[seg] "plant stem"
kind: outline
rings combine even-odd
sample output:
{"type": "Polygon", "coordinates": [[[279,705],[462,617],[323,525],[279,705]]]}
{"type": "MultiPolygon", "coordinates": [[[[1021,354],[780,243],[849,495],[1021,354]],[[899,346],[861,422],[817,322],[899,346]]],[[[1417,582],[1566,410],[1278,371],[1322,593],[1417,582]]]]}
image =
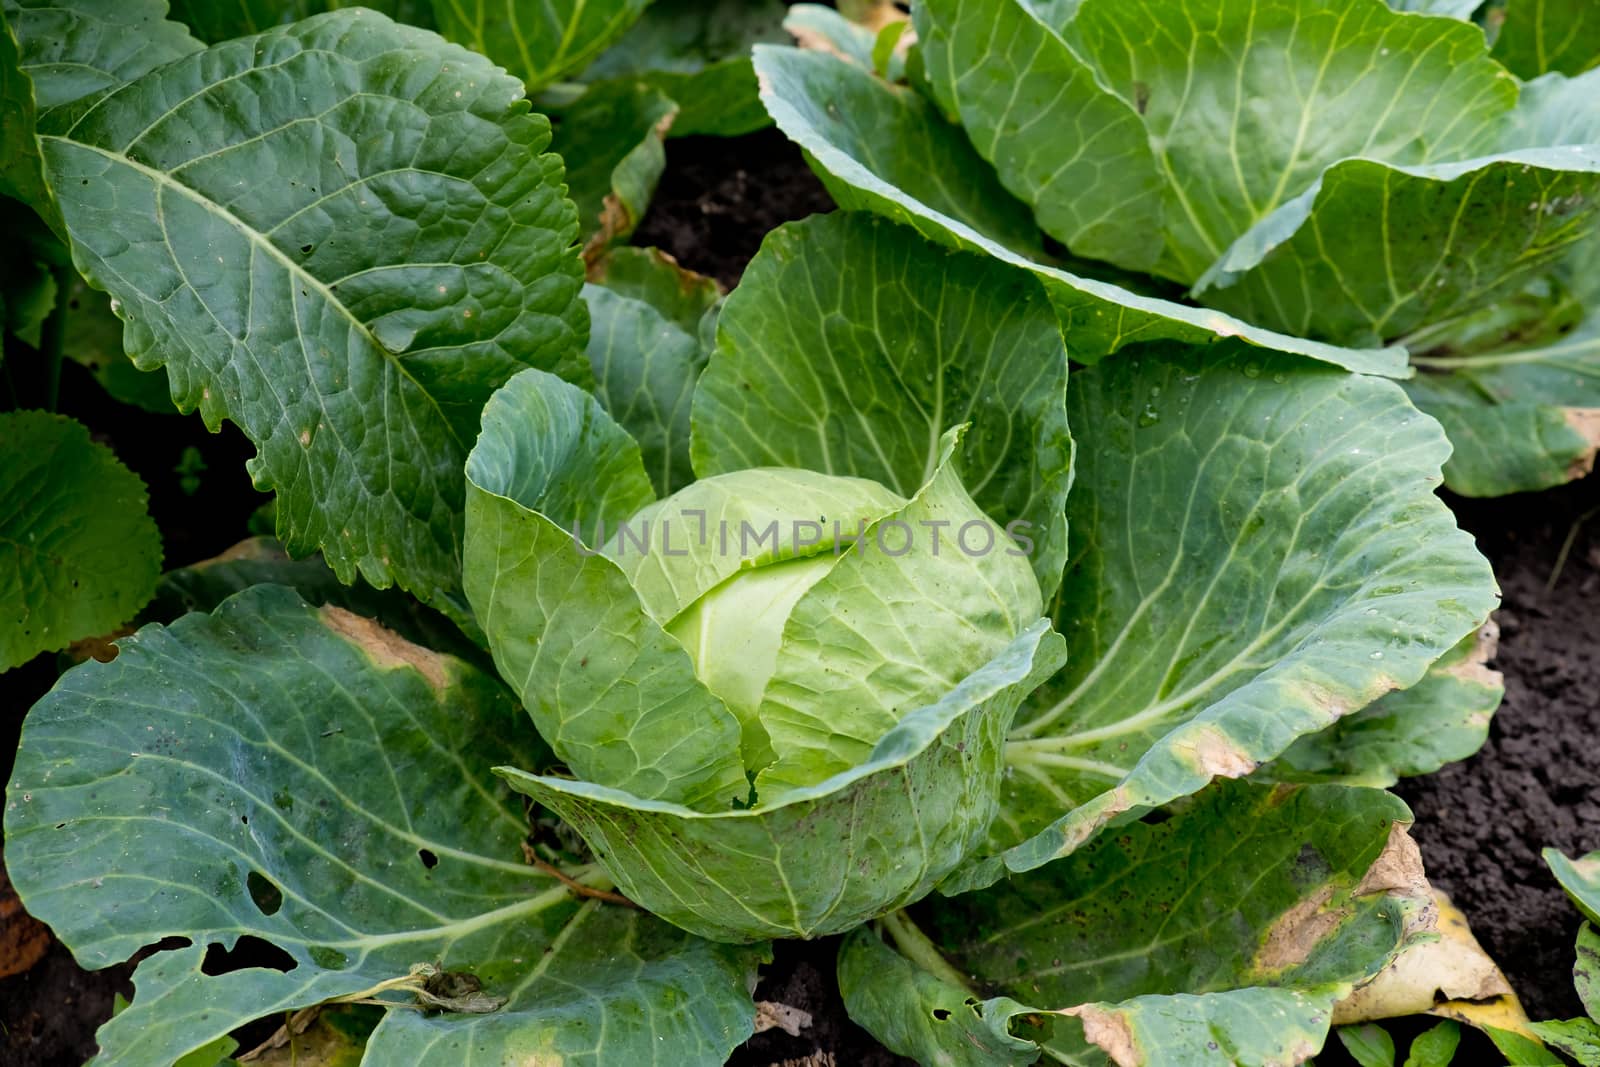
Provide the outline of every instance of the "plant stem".
{"type": "Polygon", "coordinates": [[[880,921],[899,951],[922,970],[946,983],[971,993],[975,993],[970,981],[945,959],[937,947],[901,909],[883,916],[880,921]]]}
{"type": "Polygon", "coordinates": [[[56,265],[52,270],[56,287],[56,302],[51,314],[44,324],[41,339],[42,352],[46,360],[46,409],[52,412],[58,411],[62,367],[68,311],[67,298],[73,279],[72,269],[64,265],[56,265]]]}

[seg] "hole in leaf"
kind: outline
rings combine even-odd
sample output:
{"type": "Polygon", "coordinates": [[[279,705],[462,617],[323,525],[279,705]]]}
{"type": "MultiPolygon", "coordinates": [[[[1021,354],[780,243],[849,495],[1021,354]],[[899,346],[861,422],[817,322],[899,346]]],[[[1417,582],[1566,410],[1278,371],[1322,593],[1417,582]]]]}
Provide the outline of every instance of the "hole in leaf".
{"type": "Polygon", "coordinates": [[[263,915],[270,916],[276,914],[282,905],[283,899],[280,889],[264,876],[252,870],[246,877],[246,886],[253,902],[263,915]]]}
{"type": "Polygon", "coordinates": [[[208,976],[216,976],[246,969],[270,969],[285,973],[292,971],[298,966],[298,962],[284,950],[262,939],[249,935],[240,936],[232,950],[224,949],[220,943],[209,944],[201,966],[202,973],[208,976]]]}
{"type": "Polygon", "coordinates": [[[240,818],[241,823],[245,825],[249,825],[249,820],[248,815],[241,815],[240,818]]]}
{"type": "Polygon", "coordinates": [[[428,849],[424,848],[418,850],[418,856],[425,867],[430,870],[436,867],[439,861],[435,853],[428,849]]]}
{"type": "Polygon", "coordinates": [[[942,1022],[950,1018],[951,1012],[947,1009],[937,1008],[932,1010],[932,1015],[935,1020],[942,1022]]]}
{"type": "Polygon", "coordinates": [[[312,244],[305,244],[300,247],[302,254],[308,255],[313,251],[314,247],[312,244]]]}

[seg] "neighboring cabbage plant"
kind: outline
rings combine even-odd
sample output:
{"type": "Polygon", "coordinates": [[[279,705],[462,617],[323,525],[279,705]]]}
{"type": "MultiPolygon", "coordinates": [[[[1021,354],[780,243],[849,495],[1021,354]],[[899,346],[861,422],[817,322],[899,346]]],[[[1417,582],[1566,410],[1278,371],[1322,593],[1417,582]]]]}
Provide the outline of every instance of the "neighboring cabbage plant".
{"type": "Polygon", "coordinates": [[[1413,359],[1412,399],[1444,424],[1457,450],[1445,469],[1448,485],[1470,496],[1553,486],[1589,470],[1600,438],[1600,299],[1594,284],[1600,241],[1600,44],[1584,6],[1513,0],[1487,25],[1501,28],[1492,48],[1469,3],[1399,11],[1379,0],[1068,0],[918,0],[911,6],[918,44],[903,85],[875,74],[859,29],[805,7],[790,22],[811,50],[758,48],[767,108],[802,147],[841,204],[886,213],[945,243],[981,250],[1035,270],[1053,293],[1076,358],[1092,362],[1135,338],[1232,334],[1368,371],[1384,369],[1379,357],[1317,347],[1408,349],[1413,359]]]}

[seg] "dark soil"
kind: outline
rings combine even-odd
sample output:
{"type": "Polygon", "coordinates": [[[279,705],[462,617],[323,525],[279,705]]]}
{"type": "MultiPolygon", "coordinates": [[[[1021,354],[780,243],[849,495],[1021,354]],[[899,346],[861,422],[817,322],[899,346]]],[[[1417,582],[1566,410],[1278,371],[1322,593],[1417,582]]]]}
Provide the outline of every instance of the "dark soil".
{"type": "Polygon", "coordinates": [[[831,210],[833,203],[806,164],[798,148],[773,127],[737,140],[692,136],[667,142],[668,165],[650,208],[633,238],[635,244],[657,247],[672,254],[685,267],[710,276],[731,290],[768,232],[784,222],[831,210]]]}
{"type": "Polygon", "coordinates": [[[1474,534],[1495,567],[1504,595],[1499,656],[1494,665],[1506,675],[1506,698],[1495,718],[1488,743],[1477,756],[1431,776],[1406,782],[1398,790],[1418,817],[1414,831],[1431,877],[1466,913],[1482,945],[1499,961],[1534,1018],[1570,1017],[1582,1013],[1571,980],[1574,940],[1581,919],[1540,858],[1540,849],[1553,846],[1575,856],[1600,848],[1600,610],[1600,477],[1592,477],[1557,491],[1489,501],[1451,500],[1462,525],[1474,534]],[[1571,535],[1571,548],[1552,584],[1563,545],[1571,535]]]}
{"type": "MultiPolygon", "coordinates": [[[[1507,697],[1484,750],[1472,760],[1399,788],[1417,814],[1416,833],[1434,880],[1463,907],[1485,947],[1499,960],[1535,1018],[1570,1016],[1579,1009],[1569,981],[1578,917],[1537,856],[1546,844],[1576,855],[1600,846],[1600,614],[1592,607],[1600,586],[1600,516],[1578,528],[1559,578],[1546,590],[1563,544],[1583,516],[1600,505],[1599,476],[1565,489],[1521,499],[1450,502],[1495,565],[1506,596],[1498,668],[1506,673],[1507,697]]],[[[832,207],[796,149],[772,130],[734,142],[692,137],[668,142],[669,168],[635,242],[664,248],[685,265],[732,287],[767,232],[781,223],[832,207]]],[[[146,415],[110,402],[86,374],[68,364],[64,409],[89,424],[151,487],[152,509],[164,534],[169,566],[212,556],[244,536],[246,519],[261,500],[242,470],[251,448],[233,429],[209,436],[194,418],[146,415]],[[198,447],[206,466],[196,490],[178,472],[185,447],[198,447]]],[[[93,1030],[109,1013],[113,992],[129,993],[126,967],[86,974],[58,944],[28,974],[0,980],[0,1062],[10,1067],[78,1067],[94,1050],[93,1030]]],[[[758,1035],[734,1054],[733,1066],[880,1067],[911,1062],[886,1052],[845,1016],[833,976],[835,941],[779,944],[755,995],[812,1013],[814,1025],[797,1039],[777,1030],[758,1035]]],[[[22,715],[57,675],[54,657],[42,657],[0,683],[0,775],[7,776],[22,715]]],[[[1349,1062],[1333,1051],[1321,1058],[1330,1064],[1349,1062]]],[[[1462,1063],[1479,1061],[1465,1045],[1462,1063]]]]}

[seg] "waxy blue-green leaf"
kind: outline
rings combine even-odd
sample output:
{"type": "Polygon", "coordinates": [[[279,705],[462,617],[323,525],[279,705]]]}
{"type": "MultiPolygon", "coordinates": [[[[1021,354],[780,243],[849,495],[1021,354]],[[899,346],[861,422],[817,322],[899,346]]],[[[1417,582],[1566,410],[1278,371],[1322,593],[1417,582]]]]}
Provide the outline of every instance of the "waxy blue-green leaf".
{"type": "Polygon", "coordinates": [[[508,782],[572,824],[594,848],[621,891],[667,921],[718,940],[749,941],[767,937],[815,937],[838,932],[923,897],[981,841],[995,812],[1005,730],[1023,696],[1061,666],[1061,641],[1041,619],[995,658],[940,699],[905,716],[877,745],[868,761],[818,784],[790,791],[774,804],[716,814],[640,797],[591,782],[535,775],[508,766],[496,769],[508,782]]]}
{"type": "Polygon", "coordinates": [[[1047,599],[1058,585],[1066,550],[1065,501],[1071,478],[1072,444],[1065,413],[1067,355],[1051,305],[1036,279],[987,257],[950,253],[906,229],[860,213],[838,213],[788,225],[770,234],[720,315],[716,351],[695,395],[693,457],[701,477],[749,467],[791,466],[872,479],[909,498],[939,463],[939,438],[953,426],[970,423],[961,458],[965,488],[998,528],[1020,520],[1035,573],[1047,599]]]}
{"type": "Polygon", "coordinates": [[[1385,695],[1372,704],[1337,721],[1331,728],[1301,739],[1263,771],[1267,778],[1295,781],[1332,781],[1387,788],[1401,778],[1433,773],[1449,763],[1465,760],[1478,751],[1487,738],[1490,722],[1504,695],[1502,674],[1485,666],[1496,651],[1498,628],[1492,620],[1436,661],[1417,685],[1385,695]]]}
{"type": "Polygon", "coordinates": [[[1233,314],[1290,332],[1356,346],[1381,344],[1472,311],[1511,292],[1529,278],[1551,269],[1581,241],[1593,239],[1600,212],[1600,146],[1567,145],[1519,150],[1463,162],[1404,168],[1367,160],[1348,160],[1329,168],[1313,186],[1241,237],[1196,285],[1196,295],[1233,314]]]}
{"type": "MultiPolygon", "coordinates": [[[[1516,101],[1516,82],[1488,58],[1483,31],[1462,21],[1394,13],[1382,0],[1353,0],[1335,5],[1321,0],[1084,0],[1066,33],[1106,86],[1137,108],[1150,137],[1165,187],[1165,253],[1160,272],[1188,284],[1199,278],[1241,235],[1309,188],[1326,167],[1347,157],[1365,157],[1404,167],[1464,159],[1492,149],[1500,122],[1516,101]]],[[[1107,182],[1140,180],[1140,173],[1108,170],[1107,182]]]]}
{"type": "MultiPolygon", "coordinates": [[[[984,891],[950,899],[935,897],[911,911],[921,931],[886,922],[885,929],[913,963],[927,963],[917,981],[878,985],[888,966],[868,971],[858,967],[864,934],[845,944],[840,969],[841,988],[852,1017],[899,1051],[934,1063],[930,1048],[946,1048],[972,1018],[907,1014],[908,998],[947,1001],[966,992],[949,984],[957,977],[974,991],[964,1008],[982,1024],[975,1037],[1007,1032],[1039,1042],[1055,1061],[1099,1064],[1093,1045],[1120,1064],[1164,1067],[1301,1062],[1322,1047],[1335,1001],[1386,966],[1398,950],[1432,928],[1432,904],[1416,850],[1402,828],[1409,814],[1399,800],[1376,790],[1332,786],[1274,787],[1224,781],[1179,807],[1163,823],[1134,823],[1063,859],[984,891]]],[[[966,1063],[1019,1063],[1010,1047],[995,1057],[974,1056],[968,1042],[966,1063]]]]}
{"type": "MultiPolygon", "coordinates": [[[[1011,773],[996,837],[1004,844],[1027,840],[1004,854],[1004,867],[1024,871],[1077,847],[1122,813],[1159,805],[1196,791],[1215,776],[1238,777],[1387,693],[1417,684],[1431,665],[1481,625],[1498,599],[1491,569],[1434,493],[1449,446],[1436,423],[1415,411],[1398,385],[1240,346],[1225,355],[1153,345],[1073,375],[1069,383],[1068,421],[1095,431],[1080,447],[1068,511],[1071,548],[1053,616],[1070,649],[1067,670],[1033,696],[1018,717],[1007,755],[1011,773]]],[[[1001,874],[999,865],[978,864],[953,885],[982,883],[1001,874]]]]}
{"type": "Polygon", "coordinates": [[[142,481],[118,461],[109,448],[91,441],[88,429],[71,419],[43,412],[25,411],[0,415],[0,616],[7,620],[0,632],[0,673],[25,662],[41,652],[59,650],[78,639],[100,636],[129,621],[153,594],[162,560],[161,537],[147,510],[147,493],[142,481]]]}
{"type": "Polygon", "coordinates": [[[1405,373],[1404,352],[1345,349],[1274,333],[1211,310],[1190,307],[1042,264],[1041,239],[1027,208],[1007,193],[985,161],[973,149],[960,129],[948,123],[913,90],[889,84],[845,59],[796,49],[757,45],[754,61],[763,86],[762,99],[779,127],[804,150],[840,208],[873,211],[910,226],[931,240],[967,251],[981,252],[1034,272],[1040,278],[1062,322],[1070,356],[1091,364],[1133,342],[1167,339],[1200,345],[1235,336],[1270,349],[1297,352],[1352,370],[1393,375],[1405,373]]]}
{"type": "Polygon", "coordinates": [[[1039,1060],[1040,1048],[1035,1042],[1011,1033],[1012,1019],[1031,1010],[1005,996],[985,1000],[967,989],[965,982],[956,985],[920,968],[892,948],[867,926],[849,934],[840,946],[836,966],[838,982],[850,1017],[893,1051],[918,1061],[949,1067],[1023,1067],[1039,1060]]]}
{"type": "Polygon", "coordinates": [[[697,678],[687,652],[649,615],[621,565],[595,552],[607,531],[655,499],[636,444],[591,395],[546,373],[526,370],[497,393],[483,412],[483,433],[469,458],[464,588],[502,676],[515,686],[539,731],[576,775],[638,795],[725,810],[749,793],[740,752],[740,722],[697,678]]]}
{"type": "Polygon", "coordinates": [[[583,289],[591,320],[588,354],[598,397],[608,413],[636,440],[656,494],[666,497],[693,481],[690,453],[691,410],[696,384],[709,356],[707,335],[713,330],[721,295],[714,281],[686,271],[654,249],[615,248],[590,271],[596,282],[583,289]]]}
{"type": "Polygon", "coordinates": [[[86,98],[95,99],[170,62],[200,51],[203,47],[182,24],[168,19],[165,0],[3,0],[3,8],[21,45],[22,68],[32,80],[40,113],[86,98]]]}
{"type": "Polygon", "coordinates": [[[627,240],[644,216],[666,164],[663,140],[677,113],[677,105],[659,90],[639,82],[614,82],[589,90],[571,105],[553,112],[556,125],[552,146],[567,162],[568,195],[576,203],[586,258],[597,259],[610,245],[627,240]]]}
{"type": "Polygon", "coordinates": [[[536,90],[581,69],[632,26],[651,0],[432,0],[439,31],[447,37],[491,59],[525,81],[529,91],[536,90]]]}
{"type": "Polygon", "coordinates": [[[1600,852],[1591,853],[1576,860],[1570,859],[1558,850],[1547,848],[1542,852],[1542,857],[1558,881],[1580,911],[1592,922],[1600,923],[1600,852]]]}
{"type": "MultiPolygon", "coordinates": [[[[538,741],[511,695],[491,675],[414,645],[340,608],[313,609],[286,588],[257,587],[168,627],[150,626],[122,642],[117,660],[70,671],[28,718],[6,804],[7,868],[29,911],[45,919],[88,968],[108,966],[167,936],[182,936],[192,944],[148,957],[136,970],[134,1004],[98,1033],[106,1063],[167,1064],[250,1020],[369,991],[425,962],[473,975],[504,1006],[485,1015],[391,1010],[371,1037],[365,1063],[455,1067],[463,1062],[720,1063],[754,1024],[748,990],[762,951],[711,946],[631,909],[579,897],[522,859],[529,828],[522,806],[487,770],[500,759],[539,759],[538,741]],[[229,948],[249,934],[286,952],[291,970],[257,967],[210,977],[202,966],[209,944],[229,948]]],[[[403,988],[377,994],[403,1005],[414,1001],[403,988]]],[[[596,871],[570,872],[593,885],[596,871]]]]}
{"type": "Polygon", "coordinates": [[[1109,261],[1127,269],[1150,270],[1163,255],[1163,182],[1140,109],[1101,86],[1094,71],[1045,22],[1017,0],[919,0],[915,20],[929,82],[945,114],[957,120],[1012,194],[1031,206],[1040,227],[1080,256],[1109,261]]]}
{"type": "Polygon", "coordinates": [[[1519,77],[1529,80],[1553,71],[1569,74],[1578,74],[1600,65],[1600,10],[1586,0],[1508,0],[1493,51],[1493,56],[1519,77]]]}
{"type": "Polygon", "coordinates": [[[760,102],[749,50],[758,42],[786,42],[782,29],[787,7],[779,0],[654,0],[631,30],[580,74],[581,80],[592,83],[616,79],[642,82],[662,92],[679,106],[679,114],[669,134],[673,136],[703,135],[736,136],[757,130],[771,122],[760,102]]]}
{"type": "MultiPolygon", "coordinates": [[[[322,551],[343,581],[360,573],[377,586],[397,582],[434,603],[451,603],[459,590],[463,465],[484,402],[497,385],[530,364],[587,378],[579,340],[586,325],[573,209],[562,197],[560,160],[547,154],[548,124],[527,112],[520,84],[435,36],[355,8],[186,56],[98,99],[57,108],[39,120],[46,163],[84,276],[117,299],[129,354],[141,369],[165,365],[180,410],[199,408],[209,425],[236,421],[259,449],[249,468],[258,486],[277,491],[279,532],[292,552],[322,551]]],[[[23,34],[24,53],[54,46],[23,34]]]]}

